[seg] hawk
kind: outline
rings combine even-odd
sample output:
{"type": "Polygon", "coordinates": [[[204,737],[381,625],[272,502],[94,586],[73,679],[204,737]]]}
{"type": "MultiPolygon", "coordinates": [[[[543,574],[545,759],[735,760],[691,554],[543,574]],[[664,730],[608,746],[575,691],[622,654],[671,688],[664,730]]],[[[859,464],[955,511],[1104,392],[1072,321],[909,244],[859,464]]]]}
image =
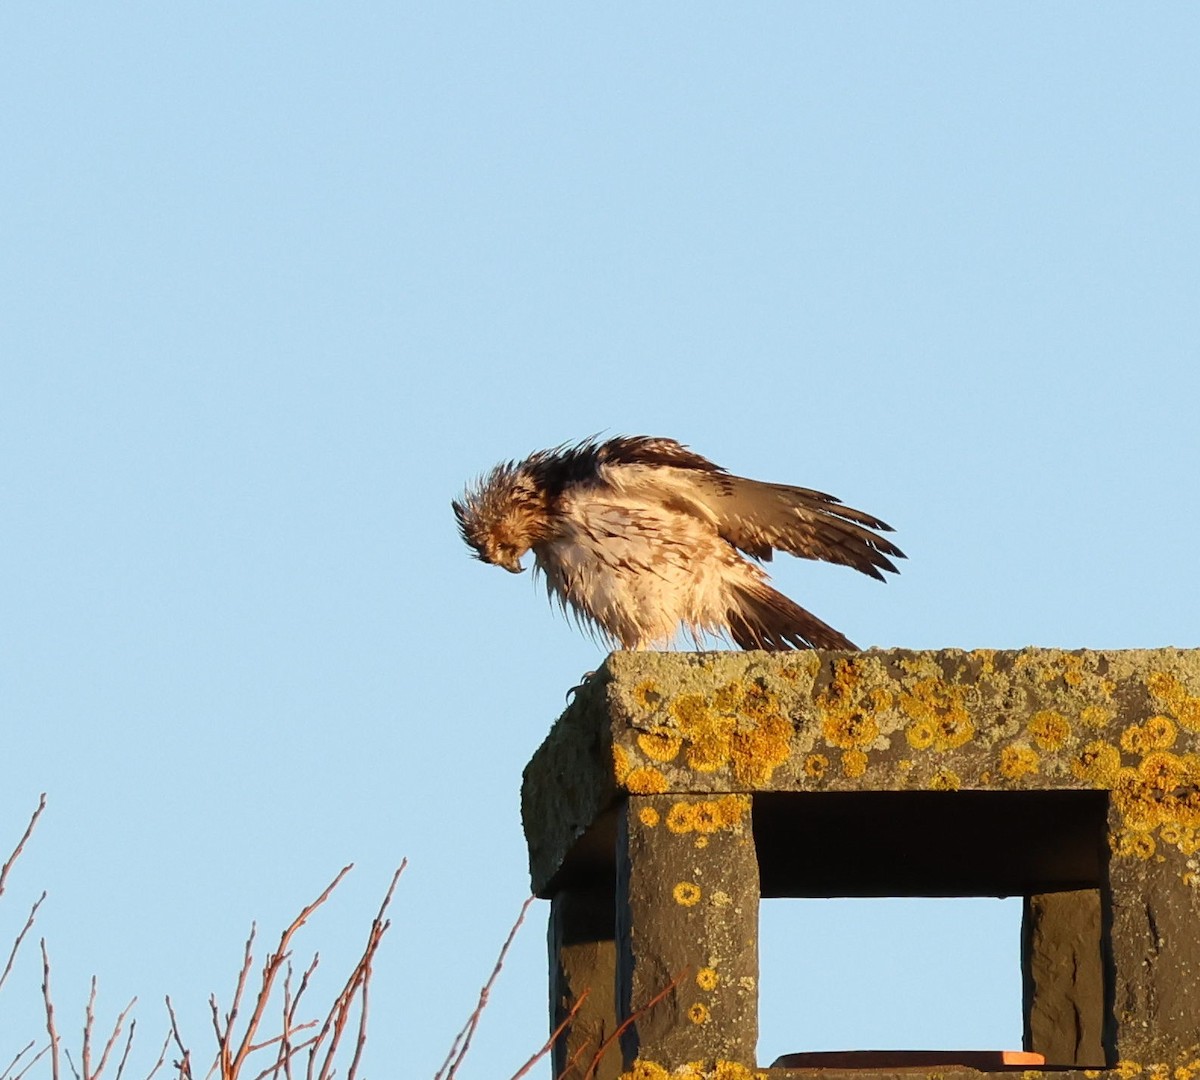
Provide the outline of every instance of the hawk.
{"type": "Polygon", "coordinates": [[[882,581],[882,571],[899,572],[891,560],[904,554],[880,533],[893,531],[886,523],[815,490],[756,481],[736,476],[672,439],[644,437],[593,438],[533,454],[521,461],[499,464],[451,503],[463,539],[480,560],[520,574],[522,557],[532,549],[535,569],[544,575],[549,595],[588,628],[627,650],[668,646],[682,628],[698,644],[703,633],[725,637],[743,649],[856,648],[846,637],[773,588],[761,565],[777,550],[801,557],[846,565],[882,581]]]}

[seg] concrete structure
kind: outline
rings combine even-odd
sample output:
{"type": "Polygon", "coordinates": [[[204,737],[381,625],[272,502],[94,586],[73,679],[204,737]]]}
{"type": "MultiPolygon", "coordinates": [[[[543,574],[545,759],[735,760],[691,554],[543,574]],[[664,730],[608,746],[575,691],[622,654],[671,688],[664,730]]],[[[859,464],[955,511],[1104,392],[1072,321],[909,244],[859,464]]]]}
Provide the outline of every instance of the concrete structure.
{"type": "MultiPolygon", "coordinates": [[[[551,1009],[557,1023],[586,988],[590,994],[558,1045],[555,1076],[572,1061],[589,1062],[595,1047],[625,1023],[618,1052],[605,1055],[598,1080],[738,1080],[811,1076],[813,1070],[763,1068],[757,1062],[757,922],[760,897],[1020,895],[1026,898],[1022,956],[1026,1045],[1067,1076],[1131,1080],[1200,1080],[1200,651],[1069,652],[1032,649],[1014,652],[615,653],[580,691],[525,770],[523,808],[534,890],[551,901],[551,1009]]],[[[819,1069],[828,1076],[889,1076],[895,1068],[819,1069]]],[[[962,1068],[953,1062],[924,1071],[943,1077],[962,1068]]]]}

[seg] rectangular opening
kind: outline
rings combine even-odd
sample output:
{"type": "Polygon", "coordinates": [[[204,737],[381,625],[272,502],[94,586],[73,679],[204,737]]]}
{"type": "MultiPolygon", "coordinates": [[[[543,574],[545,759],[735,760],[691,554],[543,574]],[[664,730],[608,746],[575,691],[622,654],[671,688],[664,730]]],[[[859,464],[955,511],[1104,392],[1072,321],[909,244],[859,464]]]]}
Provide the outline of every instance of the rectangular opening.
{"type": "Polygon", "coordinates": [[[767,793],[755,797],[753,824],[763,900],[760,910],[760,1061],[793,1052],[896,1050],[920,1051],[1021,1050],[1041,1053],[1047,1068],[1103,1068],[1107,1064],[1102,1044],[1105,1008],[1105,950],[1103,898],[1107,883],[1107,793],[1094,791],[948,792],[767,793]]]}
{"type": "Polygon", "coordinates": [[[770,899],[761,903],[759,933],[759,1062],[769,1064],[781,1055],[800,1051],[897,1050],[1010,1050],[1022,1048],[1021,898],[932,899],[908,898],[770,899]]]}

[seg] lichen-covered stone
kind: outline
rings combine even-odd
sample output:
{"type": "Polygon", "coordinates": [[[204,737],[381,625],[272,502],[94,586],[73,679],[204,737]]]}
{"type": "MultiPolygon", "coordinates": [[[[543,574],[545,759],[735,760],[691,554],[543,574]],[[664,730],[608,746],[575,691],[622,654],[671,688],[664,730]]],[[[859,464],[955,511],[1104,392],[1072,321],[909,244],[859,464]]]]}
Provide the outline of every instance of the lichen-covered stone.
{"type": "Polygon", "coordinates": [[[638,1058],[695,1062],[713,1058],[753,1066],[757,1040],[757,936],[758,914],[757,868],[747,796],[729,795],[714,799],[632,795],[621,817],[617,876],[618,1014],[634,1019],[622,1036],[626,1060],[638,1058]]]}
{"type": "Polygon", "coordinates": [[[1026,1012],[1029,1049],[1045,1050],[1064,1076],[1113,1076],[1120,1080],[1200,1080],[1200,650],[1074,651],[1030,649],[763,653],[614,653],[577,696],[525,770],[523,806],[534,890],[546,896],[597,881],[616,882],[618,1020],[636,1017],[625,1044],[622,1079],[745,1077],[753,1074],[753,941],[733,947],[730,928],[703,905],[718,879],[726,910],[757,911],[759,876],[775,895],[888,895],[919,895],[920,854],[987,840],[988,849],[950,874],[929,863],[937,895],[1027,895],[1026,1012]],[[855,818],[885,807],[892,818],[873,833],[893,846],[867,875],[856,870],[855,818]],[[704,959],[735,953],[746,997],[720,998],[721,969],[704,959]],[[804,834],[812,840],[804,860],[778,870],[767,865],[804,834]],[[636,1015],[648,998],[680,978],[712,982],[677,983],[660,1008],[636,1015]],[[1061,896],[1074,890],[1096,909],[1086,914],[1061,896]],[[1106,1068],[1072,1073],[1063,1068],[1093,1062],[1106,1068]],[[820,795],[855,792],[857,801],[820,799],[820,795]],[[906,822],[929,833],[909,838],[906,822]],[[724,831],[736,816],[741,833],[724,831]]]}

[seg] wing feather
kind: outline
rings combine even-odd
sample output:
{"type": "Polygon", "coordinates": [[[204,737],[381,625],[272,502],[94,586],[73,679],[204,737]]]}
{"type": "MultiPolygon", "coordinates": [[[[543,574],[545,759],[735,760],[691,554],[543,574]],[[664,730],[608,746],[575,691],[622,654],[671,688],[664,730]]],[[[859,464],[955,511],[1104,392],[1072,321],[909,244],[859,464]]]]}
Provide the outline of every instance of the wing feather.
{"type": "Polygon", "coordinates": [[[879,533],[892,530],[882,519],[844,505],[832,496],[810,489],[755,481],[719,471],[633,464],[603,469],[608,481],[627,494],[651,498],[710,522],[727,542],[757,559],[769,562],[775,549],[797,556],[849,566],[869,576],[883,581],[882,571],[898,573],[892,559],[905,558],[903,551],[879,533]]]}

